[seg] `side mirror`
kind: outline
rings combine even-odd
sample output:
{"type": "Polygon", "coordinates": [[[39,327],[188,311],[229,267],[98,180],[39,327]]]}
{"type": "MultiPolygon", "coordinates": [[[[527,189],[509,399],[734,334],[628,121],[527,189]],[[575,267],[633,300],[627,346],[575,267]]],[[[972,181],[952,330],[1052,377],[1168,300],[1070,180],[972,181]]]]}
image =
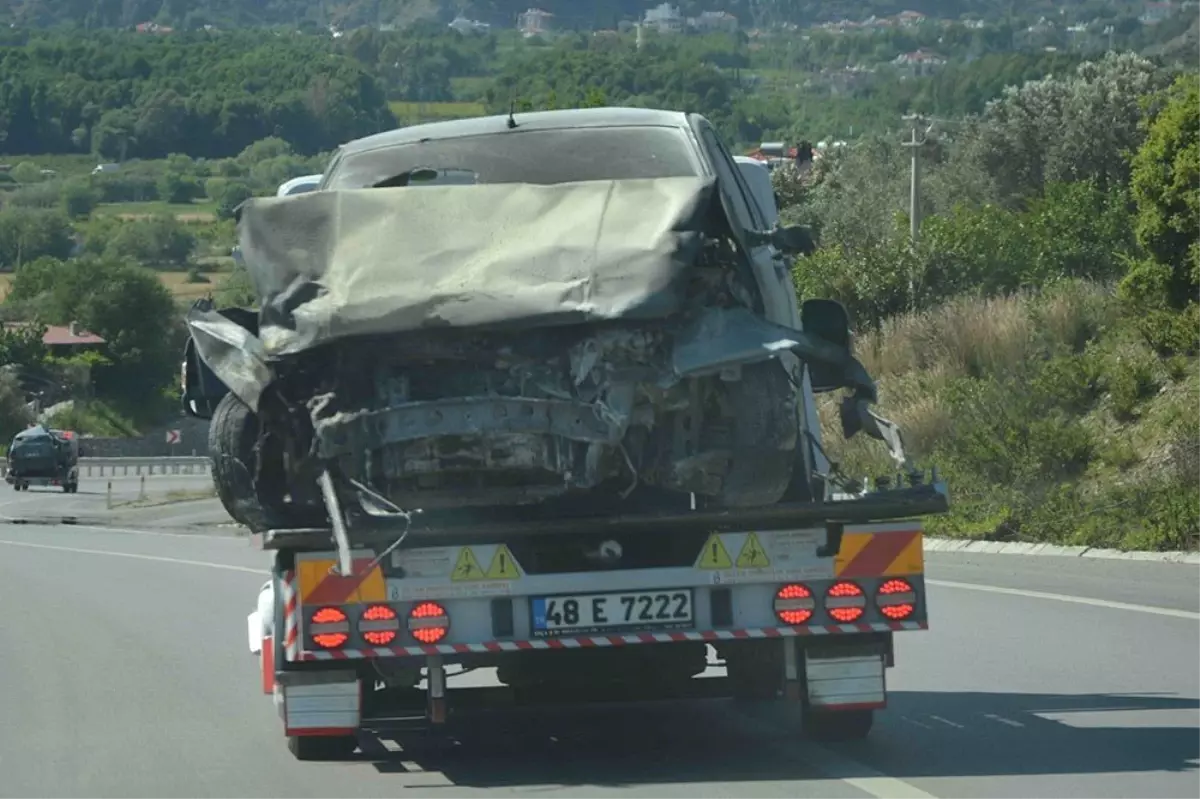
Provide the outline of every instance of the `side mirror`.
{"type": "MultiPolygon", "coordinates": [[[[848,350],[852,350],[852,338],[849,314],[839,301],[827,299],[810,299],[803,302],[801,308],[801,324],[805,333],[848,350]]],[[[828,364],[817,362],[808,362],[808,369],[814,393],[822,393],[836,390],[844,385],[843,377],[839,370],[828,364]]]]}
{"type": "Polygon", "coordinates": [[[782,252],[794,255],[808,255],[815,251],[815,244],[807,228],[800,226],[781,227],[777,226],[771,232],[770,243],[782,252]]]}

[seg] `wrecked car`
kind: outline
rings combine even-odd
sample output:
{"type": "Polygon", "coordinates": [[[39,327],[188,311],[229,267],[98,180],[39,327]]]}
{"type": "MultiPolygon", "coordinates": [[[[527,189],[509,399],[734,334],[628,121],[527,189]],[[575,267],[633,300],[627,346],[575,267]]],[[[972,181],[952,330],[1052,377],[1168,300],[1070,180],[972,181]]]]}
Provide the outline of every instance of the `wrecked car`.
{"type": "Polygon", "coordinates": [[[820,299],[798,304],[786,255],[812,250],[804,229],[771,226],[713,125],[699,115],[642,109],[603,108],[504,115],[408,127],[348,143],[334,155],[315,192],[247,201],[239,211],[239,246],[259,301],[257,310],[194,306],[187,318],[190,335],[183,373],[185,408],[193,415],[211,418],[210,443],[218,492],[232,516],[255,529],[342,524],[345,517],[423,513],[605,515],[648,506],[744,508],[823,498],[826,486],[813,393],[847,388],[842,424],[847,435],[861,429],[888,442],[898,463],[906,463],[896,431],[869,411],[875,385],[850,350],[849,322],[839,304],[820,299]]]}

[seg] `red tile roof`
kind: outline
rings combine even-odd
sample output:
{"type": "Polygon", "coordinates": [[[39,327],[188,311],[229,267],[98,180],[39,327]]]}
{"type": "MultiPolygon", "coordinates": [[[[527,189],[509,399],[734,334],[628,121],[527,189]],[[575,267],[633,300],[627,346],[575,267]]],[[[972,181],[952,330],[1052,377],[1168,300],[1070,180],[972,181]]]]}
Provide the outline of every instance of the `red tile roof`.
{"type": "MultiPolygon", "coordinates": [[[[46,346],[73,346],[106,344],[105,339],[76,326],[73,331],[71,326],[48,326],[42,340],[46,346]]],[[[19,329],[27,326],[27,323],[6,323],[5,327],[9,329],[19,329]]]]}

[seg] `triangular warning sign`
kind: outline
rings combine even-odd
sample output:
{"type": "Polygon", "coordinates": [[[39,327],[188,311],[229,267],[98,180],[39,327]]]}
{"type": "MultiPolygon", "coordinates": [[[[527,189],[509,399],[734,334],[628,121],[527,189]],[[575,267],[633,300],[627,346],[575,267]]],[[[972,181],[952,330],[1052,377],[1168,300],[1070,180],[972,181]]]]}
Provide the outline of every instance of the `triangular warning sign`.
{"type": "Polygon", "coordinates": [[[707,570],[729,569],[733,567],[733,563],[718,533],[712,533],[705,543],[696,568],[707,570]]]}
{"type": "Polygon", "coordinates": [[[452,581],[470,581],[485,580],[486,576],[475,557],[470,547],[462,547],[454,566],[451,577],[452,581]]]}
{"type": "Polygon", "coordinates": [[[739,569],[751,569],[764,568],[770,565],[770,561],[755,533],[751,532],[740,550],[736,564],[739,569]]]}
{"type": "Polygon", "coordinates": [[[501,544],[497,549],[492,559],[486,574],[487,580],[510,580],[519,579],[521,575],[512,554],[505,544],[501,544]]]}

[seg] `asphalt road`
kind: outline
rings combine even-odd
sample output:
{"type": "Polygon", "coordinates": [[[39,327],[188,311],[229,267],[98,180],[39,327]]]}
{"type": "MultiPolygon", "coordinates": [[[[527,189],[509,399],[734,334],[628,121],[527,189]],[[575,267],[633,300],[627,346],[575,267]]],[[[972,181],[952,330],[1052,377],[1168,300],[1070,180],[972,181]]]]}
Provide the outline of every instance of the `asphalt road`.
{"type": "MultiPolygon", "coordinates": [[[[743,709],[726,702],[612,706],[581,711],[512,712],[496,717],[449,751],[364,738],[365,755],[349,763],[297,763],[287,752],[271,701],[259,692],[256,662],[245,649],[245,620],[264,577],[266,557],[228,530],[199,526],[213,502],[189,502],[119,516],[120,528],[0,523],[0,796],[520,796],[1034,797],[1196,797],[1200,792],[1196,759],[1200,758],[1200,573],[1195,566],[1044,557],[928,555],[932,630],[897,635],[897,667],[889,672],[891,703],[866,743],[824,748],[799,739],[794,713],[777,705],[743,709]]],[[[38,505],[77,498],[21,493],[25,513],[40,516],[38,505]]],[[[13,517],[12,504],[0,504],[0,516],[13,517]]]]}

